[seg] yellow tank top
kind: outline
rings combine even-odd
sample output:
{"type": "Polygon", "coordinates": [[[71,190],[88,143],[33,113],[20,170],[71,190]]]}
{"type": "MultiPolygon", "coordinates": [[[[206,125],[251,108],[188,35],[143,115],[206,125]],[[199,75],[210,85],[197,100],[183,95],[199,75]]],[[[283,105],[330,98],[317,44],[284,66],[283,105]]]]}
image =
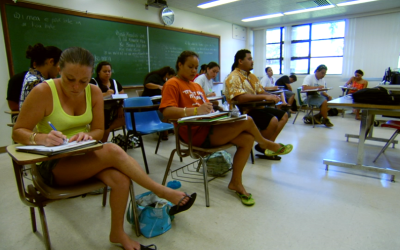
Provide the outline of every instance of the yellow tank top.
{"type": "Polygon", "coordinates": [[[76,134],[80,132],[87,132],[87,125],[90,124],[93,118],[92,112],[91,91],[90,85],[89,83],[85,89],[86,103],[86,110],[84,114],[77,116],[72,116],[66,113],[63,109],[61,105],[55,84],[54,80],[46,80],[46,83],[50,86],[52,94],[53,100],[53,109],[50,115],[44,117],[36,126],[38,132],[47,134],[53,129],[49,126],[48,121],[50,121],[58,131],[60,131],[69,138],[76,134]]]}

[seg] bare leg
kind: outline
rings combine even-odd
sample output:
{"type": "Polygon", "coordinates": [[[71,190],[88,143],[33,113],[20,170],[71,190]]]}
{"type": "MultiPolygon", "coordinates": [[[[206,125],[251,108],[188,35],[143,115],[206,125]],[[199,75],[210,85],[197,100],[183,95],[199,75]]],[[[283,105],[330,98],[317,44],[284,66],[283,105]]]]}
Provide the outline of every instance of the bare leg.
{"type": "MultiPolygon", "coordinates": [[[[263,137],[256,126],[255,126],[254,122],[252,118],[248,116],[248,119],[244,121],[240,121],[228,124],[224,124],[213,127],[213,133],[210,138],[211,145],[216,146],[223,145],[231,142],[243,132],[246,132],[252,135],[255,141],[257,141],[262,149],[269,149],[275,151],[279,150],[281,147],[281,145],[268,140],[263,137]]],[[[246,156],[247,161],[248,156],[246,156]]]]}
{"type": "Polygon", "coordinates": [[[361,120],[360,113],[360,109],[355,109],[355,113],[356,115],[355,119],[357,120],[361,120]]]}
{"type": "Polygon", "coordinates": [[[137,242],[129,238],[129,236],[125,233],[123,228],[125,211],[129,194],[130,179],[128,177],[117,170],[112,168],[109,168],[97,174],[96,177],[105,183],[106,185],[111,187],[110,197],[111,217],[111,229],[109,238],[111,242],[116,243],[120,243],[124,248],[126,250],[140,249],[140,244],[137,242]]]}
{"type": "Polygon", "coordinates": [[[241,194],[249,195],[245,189],[242,183],[242,173],[247,161],[254,142],[254,137],[248,133],[244,132],[231,141],[231,142],[237,146],[237,150],[235,153],[233,160],[233,167],[231,180],[228,186],[229,189],[236,191],[241,194]]]}
{"type": "Polygon", "coordinates": [[[265,138],[272,141],[275,141],[277,137],[287,122],[288,120],[288,116],[286,112],[282,117],[280,121],[275,117],[272,118],[270,122],[270,123],[266,129],[261,131],[261,133],[263,136],[265,138]]]}
{"type": "Polygon", "coordinates": [[[322,104],[320,108],[320,113],[323,117],[324,118],[326,119],[328,116],[328,109],[327,100],[325,100],[322,104]]]}
{"type": "MultiPolygon", "coordinates": [[[[158,196],[166,199],[170,201],[174,204],[178,204],[181,199],[185,196],[185,193],[168,188],[157,183],[148,176],[137,162],[118,146],[110,143],[111,144],[105,144],[102,149],[98,150],[82,155],[63,158],[53,170],[56,184],[63,186],[67,185],[71,185],[90,178],[96,175],[106,169],[115,168],[143,187],[153,192],[158,196]]],[[[186,203],[189,199],[183,199],[182,204],[186,203]]]]}
{"type": "Polygon", "coordinates": [[[104,133],[103,137],[101,141],[103,142],[107,142],[108,140],[109,135],[111,131],[117,128],[121,127],[125,125],[125,120],[124,116],[120,116],[122,117],[116,117],[118,118],[114,120],[108,129],[105,130],[104,133]]]}

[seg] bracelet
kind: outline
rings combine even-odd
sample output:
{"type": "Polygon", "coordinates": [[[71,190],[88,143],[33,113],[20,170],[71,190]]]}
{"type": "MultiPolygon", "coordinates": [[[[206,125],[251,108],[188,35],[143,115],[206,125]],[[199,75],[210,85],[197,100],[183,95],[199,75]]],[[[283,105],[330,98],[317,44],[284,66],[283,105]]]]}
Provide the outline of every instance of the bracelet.
{"type": "Polygon", "coordinates": [[[35,138],[35,137],[37,133],[33,132],[30,136],[30,143],[34,145],[36,145],[35,138]]]}
{"type": "Polygon", "coordinates": [[[187,116],[186,112],[186,108],[185,106],[183,110],[184,112],[184,116],[186,117],[187,116]]]}
{"type": "Polygon", "coordinates": [[[194,110],[194,115],[197,115],[197,107],[195,107],[194,110]]]}

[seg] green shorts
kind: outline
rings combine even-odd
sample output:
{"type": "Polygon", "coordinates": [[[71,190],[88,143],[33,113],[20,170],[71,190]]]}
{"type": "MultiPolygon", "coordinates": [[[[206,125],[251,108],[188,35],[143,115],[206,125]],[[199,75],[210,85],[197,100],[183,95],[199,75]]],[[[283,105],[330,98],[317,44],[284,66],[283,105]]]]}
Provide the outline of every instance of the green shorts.
{"type": "Polygon", "coordinates": [[[50,186],[54,186],[54,177],[53,172],[52,172],[54,168],[58,163],[60,159],[53,159],[55,160],[51,160],[39,163],[37,166],[38,171],[41,176],[46,184],[50,186]]]}

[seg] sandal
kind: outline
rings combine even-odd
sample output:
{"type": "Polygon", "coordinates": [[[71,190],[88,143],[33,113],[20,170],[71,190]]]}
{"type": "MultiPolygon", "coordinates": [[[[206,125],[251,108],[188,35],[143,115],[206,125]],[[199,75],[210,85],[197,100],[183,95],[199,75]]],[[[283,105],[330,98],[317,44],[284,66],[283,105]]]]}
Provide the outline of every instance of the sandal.
{"type": "Polygon", "coordinates": [[[157,248],[155,244],[150,244],[152,245],[143,246],[145,245],[140,245],[140,250],[157,250],[157,248]]]}
{"type": "Polygon", "coordinates": [[[255,204],[255,200],[253,199],[251,194],[250,193],[247,197],[247,195],[241,194],[238,192],[236,192],[236,193],[241,200],[242,203],[247,206],[253,206],[255,204]]]}
{"type": "Polygon", "coordinates": [[[267,156],[264,154],[265,152],[266,151],[262,149],[258,143],[255,147],[255,150],[261,153],[264,153],[262,155],[260,154],[256,154],[256,156],[262,159],[271,160],[281,160],[281,157],[277,156],[278,155],[272,156],[267,156]]]}
{"type": "Polygon", "coordinates": [[[190,196],[185,193],[185,196],[180,200],[178,204],[172,207],[171,208],[169,211],[169,215],[171,216],[187,210],[192,206],[196,199],[197,195],[196,193],[191,194],[190,196]],[[187,197],[189,197],[189,201],[185,204],[181,206],[180,203],[187,197]]]}
{"type": "Polygon", "coordinates": [[[285,145],[281,143],[280,142],[281,147],[275,152],[271,150],[267,149],[266,149],[264,153],[266,156],[270,156],[283,155],[287,154],[291,152],[293,148],[293,145],[289,144],[285,145]]]}

